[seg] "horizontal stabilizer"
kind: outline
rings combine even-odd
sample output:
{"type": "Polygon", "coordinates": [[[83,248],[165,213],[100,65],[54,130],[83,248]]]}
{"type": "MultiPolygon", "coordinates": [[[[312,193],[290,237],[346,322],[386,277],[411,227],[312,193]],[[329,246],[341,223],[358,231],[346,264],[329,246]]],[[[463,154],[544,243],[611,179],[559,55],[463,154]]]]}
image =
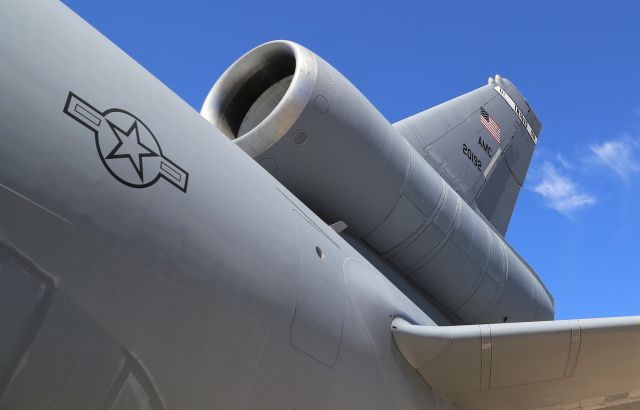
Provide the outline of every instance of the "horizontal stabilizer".
{"type": "Polygon", "coordinates": [[[640,401],[640,317],[613,318],[455,326],[417,326],[397,317],[392,323],[392,333],[398,348],[409,363],[430,386],[462,409],[569,408],[600,408],[640,401]]]}

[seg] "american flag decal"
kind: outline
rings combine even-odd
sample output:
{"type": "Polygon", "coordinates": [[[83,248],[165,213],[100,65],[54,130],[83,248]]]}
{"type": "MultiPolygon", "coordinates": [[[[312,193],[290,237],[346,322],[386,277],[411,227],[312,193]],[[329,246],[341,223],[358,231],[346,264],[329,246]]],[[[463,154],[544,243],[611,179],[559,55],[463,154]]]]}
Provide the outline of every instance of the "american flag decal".
{"type": "Polygon", "coordinates": [[[488,112],[481,107],[480,112],[481,116],[480,121],[482,124],[497,142],[499,145],[501,141],[500,138],[500,128],[498,124],[489,116],[488,112]]]}

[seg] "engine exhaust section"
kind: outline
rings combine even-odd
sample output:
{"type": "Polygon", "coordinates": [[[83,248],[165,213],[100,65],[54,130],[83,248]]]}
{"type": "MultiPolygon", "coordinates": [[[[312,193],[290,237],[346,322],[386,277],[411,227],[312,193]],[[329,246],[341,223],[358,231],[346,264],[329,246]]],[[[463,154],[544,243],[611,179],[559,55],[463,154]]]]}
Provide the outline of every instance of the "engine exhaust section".
{"type": "Polygon", "coordinates": [[[342,220],[348,224],[348,234],[365,242],[440,304],[462,324],[550,320],[554,317],[553,299],[534,272],[489,224],[468,205],[350,82],[324,60],[300,45],[286,41],[274,41],[257,47],[240,58],[219,79],[206,98],[201,114],[272,174],[311,209],[329,223],[342,220]]]}

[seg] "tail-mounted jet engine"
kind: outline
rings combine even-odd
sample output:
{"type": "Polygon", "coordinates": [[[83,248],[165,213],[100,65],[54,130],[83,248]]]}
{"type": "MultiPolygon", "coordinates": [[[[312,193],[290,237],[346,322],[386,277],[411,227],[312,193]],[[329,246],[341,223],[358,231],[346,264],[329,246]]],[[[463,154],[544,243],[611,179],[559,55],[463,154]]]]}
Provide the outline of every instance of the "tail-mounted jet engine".
{"type": "Polygon", "coordinates": [[[407,276],[462,323],[545,320],[553,319],[553,300],[532,270],[490,225],[466,203],[350,82],[324,60],[300,45],[285,41],[275,41],[257,47],[240,58],[219,79],[206,98],[201,113],[328,223],[343,221],[348,225],[348,234],[365,242],[403,274],[407,276]]]}

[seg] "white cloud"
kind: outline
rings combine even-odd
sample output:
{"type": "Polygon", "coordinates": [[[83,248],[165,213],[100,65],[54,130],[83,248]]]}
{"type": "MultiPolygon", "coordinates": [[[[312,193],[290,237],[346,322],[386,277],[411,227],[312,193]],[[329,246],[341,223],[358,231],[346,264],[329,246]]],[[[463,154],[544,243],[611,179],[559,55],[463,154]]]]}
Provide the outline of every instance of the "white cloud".
{"type": "Polygon", "coordinates": [[[574,167],[573,166],[561,153],[557,153],[555,157],[558,163],[560,163],[564,168],[568,169],[572,169],[574,167]]]}
{"type": "Polygon", "coordinates": [[[546,205],[569,217],[572,212],[580,208],[596,203],[596,197],[590,194],[581,191],[577,185],[569,176],[561,174],[551,162],[545,162],[542,168],[542,173],[540,182],[533,187],[533,191],[541,195],[545,200],[546,205]]]}
{"type": "Polygon", "coordinates": [[[596,162],[609,168],[622,177],[626,179],[632,173],[640,171],[640,162],[638,159],[640,155],[640,142],[627,137],[621,139],[608,141],[600,145],[591,145],[589,146],[595,157],[596,162]]]}

